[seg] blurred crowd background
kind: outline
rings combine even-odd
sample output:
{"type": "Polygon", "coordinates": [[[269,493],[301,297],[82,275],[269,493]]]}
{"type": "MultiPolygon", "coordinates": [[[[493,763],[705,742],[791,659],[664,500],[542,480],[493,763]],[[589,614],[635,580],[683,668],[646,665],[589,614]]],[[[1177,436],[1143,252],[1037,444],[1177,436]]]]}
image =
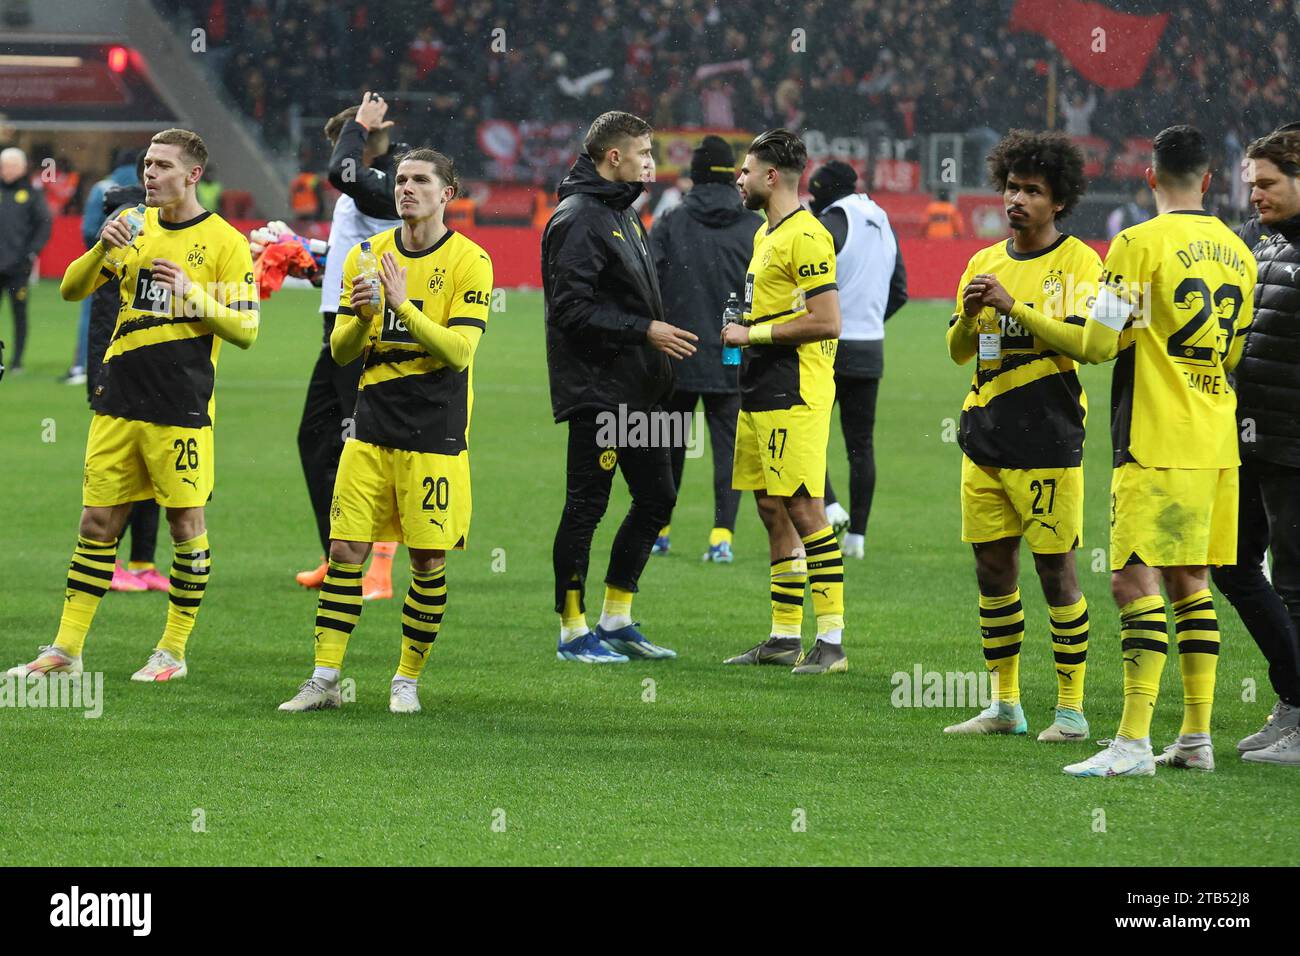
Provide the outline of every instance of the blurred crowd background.
{"type": "MultiPolygon", "coordinates": [[[[380,90],[401,105],[411,139],[468,143],[482,119],[581,123],[615,102],[659,127],[820,129],[838,135],[907,138],[926,133],[1046,126],[1045,39],[1006,30],[1012,0],[807,0],[796,15],[757,0],[679,0],[630,6],[571,0],[365,0],[341,5],[324,0],[155,0],[174,22],[205,26],[215,69],[233,101],[279,146],[287,145],[291,115],[323,114],[319,90],[333,89],[338,108],[355,101],[361,90],[380,90]],[[487,55],[496,29],[506,54],[487,55]],[[805,30],[800,49],[792,30],[805,30]]],[[[1159,129],[1174,110],[1219,135],[1246,139],[1295,117],[1295,73],[1300,24],[1294,0],[1196,0],[1168,7],[1171,18],[1142,84],[1128,91],[1096,88],[1064,66],[1057,92],[1057,124],[1071,133],[1120,140],[1159,129]]]]}

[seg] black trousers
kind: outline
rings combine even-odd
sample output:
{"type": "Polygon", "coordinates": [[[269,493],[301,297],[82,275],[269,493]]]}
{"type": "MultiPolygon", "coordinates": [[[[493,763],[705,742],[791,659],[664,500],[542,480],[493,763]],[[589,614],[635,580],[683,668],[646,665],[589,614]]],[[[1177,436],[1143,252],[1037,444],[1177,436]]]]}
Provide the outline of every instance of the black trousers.
{"type": "MultiPolygon", "coordinates": [[[[849,532],[865,536],[876,483],[876,472],[873,437],[879,384],[880,378],[847,377],[836,373],[836,398],[840,406],[842,430],[849,459],[850,483],[849,532]]],[[[828,473],[824,498],[827,504],[837,501],[828,473]]]]}
{"type": "Polygon", "coordinates": [[[12,306],[14,329],[14,339],[12,357],[10,363],[10,368],[21,368],[28,328],[27,304],[30,273],[25,271],[11,274],[0,274],[0,306],[3,305],[4,294],[8,294],[12,306]]]}
{"type": "Polygon", "coordinates": [[[677,497],[669,447],[603,448],[596,442],[600,431],[595,410],[585,410],[568,419],[568,442],[565,504],[553,547],[556,613],[562,612],[566,594],[575,577],[579,585],[585,587],[592,537],[607,508],[615,468],[621,470],[633,502],[614,539],[605,580],[607,585],[634,592],[660,528],[669,521],[677,497]]]}
{"type": "Polygon", "coordinates": [[[1244,456],[1239,475],[1238,564],[1212,569],[1213,580],[1237,611],[1268,663],[1270,684],[1281,699],[1292,706],[1300,706],[1300,490],[1300,470],[1244,456]],[[1263,573],[1262,563],[1266,549],[1271,553],[1272,585],[1263,573]]]}
{"type": "MultiPolygon", "coordinates": [[[[732,488],[732,477],[736,428],[740,405],[740,394],[675,391],[666,404],[665,410],[679,414],[693,415],[699,402],[703,401],[713,455],[714,516],[713,527],[734,531],[741,492],[732,488]]],[[[675,488],[680,489],[687,449],[684,445],[671,448],[672,473],[675,488]]]]}
{"type": "MultiPolygon", "coordinates": [[[[117,316],[119,289],[119,282],[115,279],[106,283],[93,293],[91,317],[88,333],[86,364],[86,384],[88,401],[92,400],[107,348],[110,343],[117,316]]],[[[154,563],[160,518],[160,507],[154,499],[134,502],[127,524],[130,534],[129,561],[154,563]]]]}
{"type": "Polygon", "coordinates": [[[354,412],[358,385],[362,370],[361,357],[344,367],[336,364],[330,354],[329,335],[333,328],[336,313],[324,313],[325,340],[310,377],[298,434],[298,447],[311,505],[316,520],[323,553],[328,554],[331,506],[335,479],[343,447],[346,425],[354,412]]]}

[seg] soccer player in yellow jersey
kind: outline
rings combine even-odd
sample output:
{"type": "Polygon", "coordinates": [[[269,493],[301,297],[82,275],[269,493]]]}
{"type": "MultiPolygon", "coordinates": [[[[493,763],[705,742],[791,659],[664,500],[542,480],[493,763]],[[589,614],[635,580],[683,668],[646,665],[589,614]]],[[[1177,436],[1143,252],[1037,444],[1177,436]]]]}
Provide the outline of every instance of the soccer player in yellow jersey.
{"type": "Polygon", "coordinates": [[[1090,732],[1082,710],[1089,629],[1087,604],[1078,585],[1074,551],[1081,544],[1084,489],[1082,467],[1086,402],[1074,361],[1029,330],[1020,317],[1031,309],[1046,323],[1083,325],[1100,272],[1100,256],[1082,241],[1059,231],[1058,222],[1071,213],[1086,189],[1081,151],[1065,135],[1013,130],[987,158],[992,182],[1001,191],[1013,237],[977,252],[959,282],[956,308],[947,336],[949,354],[959,365],[977,359],[972,386],[965,398],[960,418],[962,538],[974,546],[983,652],[993,683],[993,700],[986,711],[944,729],[951,734],[1024,734],[1028,729],[1020,699],[1019,665],[1025,617],[1018,583],[1021,540],[1028,544],[1048,607],[1057,686],[1055,720],[1037,736],[1041,742],[1085,740],[1090,732]]]}
{"type": "Polygon", "coordinates": [[[11,669],[9,675],[82,672],[82,647],[99,604],[112,579],[119,534],[135,501],[152,498],[165,508],[175,548],[166,625],[161,640],[133,681],[162,682],[186,677],[185,651],[208,580],[211,557],[203,511],[214,484],[213,438],[215,369],[223,339],[245,349],[255,342],[260,321],[248,239],[199,203],[194,192],[208,159],[203,139],[189,130],[169,129],[153,136],[143,163],[146,206],[143,228],[134,239],[124,218],[105,223],[98,243],[68,267],[60,286],[64,300],[82,300],[111,277],[120,277],[121,299],[117,320],[92,399],[93,416],[86,451],[79,539],[69,569],[58,636],[31,663],[11,669]]]}
{"type": "Polygon", "coordinates": [[[1070,775],[1109,777],[1154,774],[1156,765],[1212,770],[1214,762],[1209,730],[1220,635],[1208,581],[1208,566],[1234,563],[1236,554],[1238,451],[1234,393],[1226,375],[1237,365],[1252,317],[1257,265],[1245,244],[1202,206],[1210,181],[1208,150],[1204,136],[1192,126],[1174,126],[1156,135],[1147,181],[1154,192],[1158,216],[1121,232],[1110,245],[1094,307],[1084,327],[1058,333],[1058,347],[1087,362],[1117,360],[1112,383],[1111,589],[1120,610],[1124,685],[1124,712],[1114,741],[1093,758],[1063,768],[1070,775]],[[1178,740],[1154,759],[1148,732],[1168,647],[1168,625],[1161,583],[1173,606],[1184,695],[1184,717],[1178,740]]]}
{"type": "Polygon", "coordinates": [[[833,240],[823,225],[799,203],[798,185],[808,158],[804,144],[787,129],[765,131],[751,143],[738,182],[746,208],[765,211],[767,220],[756,233],[744,291],[744,321],[722,328],[723,345],[745,348],[740,372],[741,404],[737,425],[732,485],[739,490],[754,490],[760,516],[768,531],[771,562],[772,631],[768,639],[724,663],[793,665],[793,673],[823,674],[847,671],[847,659],[842,644],[844,606],[843,559],[826,515],[823,501],[830,417],[835,395],[834,362],[841,325],[833,240]],[[817,622],[816,642],[805,656],[801,646],[802,613],[805,587],[810,585],[817,622]]]}
{"type": "Polygon", "coordinates": [[[404,541],[411,557],[411,582],[403,607],[399,663],[390,687],[390,710],[396,714],[420,711],[417,683],[441,625],[447,601],[445,552],[465,548],[472,515],[468,439],[473,400],[472,360],[486,326],[493,285],[492,262],[481,247],[443,223],[446,207],[457,195],[458,184],[452,160],[433,149],[421,148],[407,152],[398,161],[394,183],[395,201],[403,225],[373,237],[368,244],[381,263],[382,297],[360,269],[361,245],[350,250],[344,266],[340,307],[330,342],[333,359],[342,365],[364,356],[355,414],[355,436],[345,442],[336,478],[331,513],[329,568],[321,587],[315,619],[315,671],[281,710],[302,711],[340,707],[339,675],[348,641],[362,611],[362,565],[374,541],[404,541]]]}

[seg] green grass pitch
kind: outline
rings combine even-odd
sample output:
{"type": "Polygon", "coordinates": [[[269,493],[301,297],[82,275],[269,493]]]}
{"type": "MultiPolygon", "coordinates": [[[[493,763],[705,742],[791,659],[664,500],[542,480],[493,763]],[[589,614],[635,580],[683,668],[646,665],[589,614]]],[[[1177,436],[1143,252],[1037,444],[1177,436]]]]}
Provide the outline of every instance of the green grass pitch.
{"type": "MultiPolygon", "coordinates": [[[[1026,554],[1027,633],[1021,678],[1031,734],[1021,739],[948,739],[940,729],[967,710],[890,706],[895,672],[982,670],[971,555],[959,539],[958,450],[944,419],[955,419],[970,375],[945,355],[946,303],[912,303],[891,321],[876,433],[879,480],[865,560],[847,566],[848,675],[797,679],[781,668],[725,669],[719,661],[763,638],[768,624],[766,547],[751,503],[743,502],[733,566],[700,564],[712,513],[707,459],[689,461],[668,557],[651,559],[633,610],[650,637],[679,650],[680,660],[595,668],[555,660],[549,550],[563,500],[564,430],[550,421],[540,294],[508,293],[478,352],[472,445],[475,511],[469,551],[449,557],[449,614],[422,684],[423,714],[402,718],[387,713],[387,683],[397,661],[399,600],[367,606],[351,644],[345,674],[356,679],[357,700],[338,712],[286,716],[274,710],[310,672],[314,600],[291,576],[319,556],[296,450],[296,427],[319,334],[316,293],[284,290],[264,305],[261,338],[250,353],[224,347],[218,380],[217,489],[207,515],[214,557],[212,579],[190,648],[190,677],[156,688],[128,682],[162,631],[163,594],[109,594],[87,641],[86,669],[105,673],[103,717],[52,709],[0,709],[0,840],[7,865],[420,864],[1291,864],[1300,849],[1300,832],[1287,819],[1297,780],[1287,769],[1242,764],[1233,743],[1259,726],[1272,702],[1264,662],[1233,611],[1219,598],[1224,640],[1214,721],[1220,768],[1213,776],[1166,770],[1147,780],[1078,781],[1059,768],[1094,752],[1095,744],[1039,745],[1033,736],[1050,721],[1055,691],[1046,613],[1026,554]]],[[[0,447],[5,487],[0,516],[0,664],[25,662],[54,635],[76,525],[87,413],[83,390],[55,383],[70,356],[77,312],[47,281],[34,290],[28,371],[0,382],[0,447]]],[[[1121,705],[1117,618],[1095,549],[1107,546],[1109,369],[1084,371],[1093,410],[1087,456],[1087,539],[1079,557],[1082,585],[1093,609],[1087,707],[1097,737],[1113,734],[1121,705]]],[[[1177,661],[1170,657],[1152,734],[1158,747],[1176,735],[1181,708],[1177,661]]],[[[594,546],[589,604],[599,607],[600,575],[627,496],[619,482],[594,546]]],[[[833,475],[846,488],[847,469],[837,425],[832,432],[833,475]]],[[[400,554],[394,589],[405,589],[407,574],[400,554]]]]}

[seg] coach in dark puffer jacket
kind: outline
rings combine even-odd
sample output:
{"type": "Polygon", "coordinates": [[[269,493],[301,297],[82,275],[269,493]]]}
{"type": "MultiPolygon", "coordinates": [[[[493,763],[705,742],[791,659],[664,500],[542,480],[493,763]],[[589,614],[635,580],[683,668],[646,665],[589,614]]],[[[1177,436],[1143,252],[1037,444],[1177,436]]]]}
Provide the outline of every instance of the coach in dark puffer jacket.
{"type": "MultiPolygon", "coordinates": [[[[1241,224],[1236,230],[1239,237],[1252,249],[1273,233],[1271,229],[1261,221],[1260,216],[1256,215],[1241,224]]],[[[1284,124],[1276,129],[1274,133],[1295,132],[1300,131],[1300,121],[1284,124]]]]}
{"type": "Polygon", "coordinates": [[[1300,648],[1296,637],[1300,630],[1300,131],[1279,130],[1250,144],[1248,174],[1260,224],[1270,232],[1253,249],[1259,265],[1253,321],[1235,377],[1241,433],[1240,493],[1237,566],[1215,569],[1214,581],[1232,603],[1268,661],[1270,681],[1279,699],[1264,729],[1237,744],[1246,761],[1300,765],[1300,648]],[[1272,557],[1272,586],[1261,569],[1266,549],[1272,557]]]}
{"type": "Polygon", "coordinates": [[[558,188],[559,203],[543,232],[541,254],[549,380],[554,418],[568,427],[566,502],[554,544],[555,610],[561,614],[560,658],[585,663],[627,662],[628,656],[671,657],[673,652],[647,642],[630,620],[631,599],[660,527],[669,519],[676,497],[668,446],[607,435],[606,422],[638,420],[659,408],[672,389],[670,358],[682,358],[694,352],[696,336],[667,323],[647,239],[631,206],[653,172],[650,125],[630,113],[608,112],[595,119],[584,140],[584,151],[558,188]],[[592,536],[607,507],[615,467],[623,471],[633,503],[615,538],[606,575],[606,597],[600,623],[593,633],[587,629],[583,596],[592,536]]]}

